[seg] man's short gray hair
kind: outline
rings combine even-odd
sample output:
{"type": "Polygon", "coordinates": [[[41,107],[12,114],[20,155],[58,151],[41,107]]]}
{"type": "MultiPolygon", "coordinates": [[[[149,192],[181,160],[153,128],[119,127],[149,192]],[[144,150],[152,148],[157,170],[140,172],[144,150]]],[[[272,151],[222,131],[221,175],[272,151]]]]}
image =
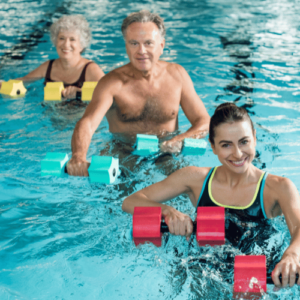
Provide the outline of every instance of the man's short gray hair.
{"type": "Polygon", "coordinates": [[[56,47],[57,39],[58,35],[60,31],[77,31],[78,35],[79,35],[81,47],[84,49],[88,47],[90,43],[91,39],[91,33],[88,22],[86,20],[82,15],[67,15],[62,17],[53,23],[50,28],[50,32],[51,40],[56,47]]]}
{"type": "Polygon", "coordinates": [[[142,11],[132,13],[126,17],[123,21],[121,28],[124,39],[126,35],[126,31],[129,25],[135,22],[145,23],[148,22],[152,22],[156,24],[159,30],[162,39],[166,38],[165,37],[166,32],[165,27],[163,21],[163,19],[157,14],[152,13],[146,10],[140,10],[142,11]]]}

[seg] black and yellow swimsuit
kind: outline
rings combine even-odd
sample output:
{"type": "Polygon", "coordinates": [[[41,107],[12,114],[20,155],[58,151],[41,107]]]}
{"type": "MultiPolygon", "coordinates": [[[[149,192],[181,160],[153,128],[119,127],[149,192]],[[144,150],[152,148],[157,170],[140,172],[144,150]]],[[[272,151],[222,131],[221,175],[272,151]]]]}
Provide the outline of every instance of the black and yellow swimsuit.
{"type": "Polygon", "coordinates": [[[252,200],[248,205],[244,207],[240,207],[230,206],[218,203],[212,196],[211,186],[214,175],[217,169],[217,167],[211,169],[206,177],[198,200],[197,207],[218,206],[225,207],[226,212],[233,213],[238,215],[246,221],[257,221],[262,220],[267,218],[264,208],[263,197],[263,192],[267,175],[266,171],[262,174],[257,184],[256,190],[252,200]]]}

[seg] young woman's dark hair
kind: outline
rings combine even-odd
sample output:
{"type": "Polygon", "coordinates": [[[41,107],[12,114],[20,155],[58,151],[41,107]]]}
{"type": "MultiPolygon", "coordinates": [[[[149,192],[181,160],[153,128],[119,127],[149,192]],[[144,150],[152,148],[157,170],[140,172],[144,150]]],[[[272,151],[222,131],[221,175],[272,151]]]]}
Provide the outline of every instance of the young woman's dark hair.
{"type": "Polygon", "coordinates": [[[215,128],[219,126],[221,124],[226,123],[239,122],[247,120],[250,122],[253,134],[254,134],[254,127],[252,121],[249,116],[247,112],[244,108],[236,106],[234,103],[230,103],[229,102],[221,104],[217,107],[215,111],[213,116],[211,117],[209,129],[209,141],[214,145],[215,132],[215,128]]]}

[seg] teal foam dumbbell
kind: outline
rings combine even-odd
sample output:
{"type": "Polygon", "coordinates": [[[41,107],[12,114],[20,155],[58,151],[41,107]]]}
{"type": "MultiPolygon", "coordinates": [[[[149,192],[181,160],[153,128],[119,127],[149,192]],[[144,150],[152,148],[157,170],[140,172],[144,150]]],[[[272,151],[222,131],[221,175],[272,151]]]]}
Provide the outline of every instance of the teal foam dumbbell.
{"type": "MultiPolygon", "coordinates": [[[[159,142],[158,138],[157,137],[153,135],[137,134],[136,142],[134,148],[135,146],[135,150],[133,152],[134,155],[145,156],[152,155],[159,152],[160,151],[159,142]]],[[[202,155],[206,152],[207,143],[206,141],[202,139],[198,139],[186,138],[183,142],[182,154],[185,155],[202,155]]]]}
{"type": "Polygon", "coordinates": [[[159,152],[160,148],[159,147],[159,141],[157,137],[153,135],[137,134],[135,146],[135,151],[134,149],[133,154],[141,156],[146,156],[154,154],[158,152],[159,152]]]}
{"type": "MultiPolygon", "coordinates": [[[[88,169],[90,181],[93,183],[97,182],[98,183],[110,184],[114,182],[117,177],[120,173],[119,166],[119,159],[107,156],[93,156],[91,162],[89,169],[88,169]]],[[[41,162],[41,176],[45,176],[50,175],[59,177],[63,177],[67,173],[66,166],[69,159],[68,155],[65,153],[52,152],[54,153],[47,153],[45,158],[41,162]]]]}
{"type": "Polygon", "coordinates": [[[205,153],[207,145],[207,143],[206,141],[202,139],[198,139],[186,138],[183,143],[182,154],[185,155],[202,155],[205,153]]]}

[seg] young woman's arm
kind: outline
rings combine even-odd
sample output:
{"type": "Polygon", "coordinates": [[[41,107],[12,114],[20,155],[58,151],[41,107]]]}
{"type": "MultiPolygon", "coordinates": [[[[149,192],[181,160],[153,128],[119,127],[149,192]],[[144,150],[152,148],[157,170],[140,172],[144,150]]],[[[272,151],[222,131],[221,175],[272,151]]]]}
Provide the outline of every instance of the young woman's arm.
{"type": "MultiPolygon", "coordinates": [[[[267,185],[273,190],[275,202],[273,206],[273,212],[268,212],[274,216],[283,213],[291,235],[291,241],[289,246],[284,253],[279,263],[277,264],[272,273],[272,278],[276,286],[280,287],[293,286],[295,282],[296,274],[300,274],[300,202],[300,198],[296,187],[289,179],[271,175],[271,179],[267,185]],[[279,278],[280,273],[282,276],[282,283],[280,283],[279,278]]],[[[300,284],[300,278],[297,283],[300,284]]]]}
{"type": "MultiPolygon", "coordinates": [[[[189,195],[192,200],[196,197],[191,184],[196,181],[201,186],[201,177],[205,178],[205,173],[207,173],[206,167],[202,172],[200,168],[194,167],[188,167],[177,171],[172,174],[164,180],[147,187],[131,195],[124,200],[122,207],[123,211],[133,214],[134,207],[143,206],[152,206],[161,207],[163,216],[167,225],[168,225],[170,233],[177,235],[182,235],[189,238],[193,230],[193,226],[190,217],[178,211],[172,207],[162,203],[185,193],[189,195]]],[[[204,179],[202,181],[203,184],[204,179]]]]}

